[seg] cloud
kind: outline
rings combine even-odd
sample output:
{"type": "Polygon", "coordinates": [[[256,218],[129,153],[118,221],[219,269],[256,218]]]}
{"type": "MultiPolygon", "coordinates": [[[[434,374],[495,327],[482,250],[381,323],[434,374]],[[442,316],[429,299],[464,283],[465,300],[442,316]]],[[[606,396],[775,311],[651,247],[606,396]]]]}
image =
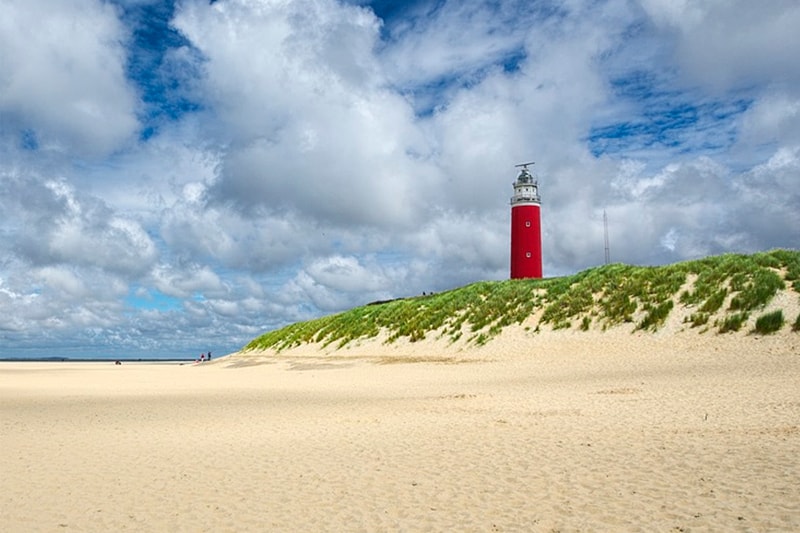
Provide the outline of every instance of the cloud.
{"type": "Polygon", "coordinates": [[[673,50],[681,72],[688,83],[699,84],[723,91],[756,83],[782,84],[789,83],[796,87],[800,79],[800,73],[796,67],[796,58],[800,52],[800,41],[796,37],[796,29],[800,23],[800,5],[790,0],[779,0],[763,5],[755,4],[747,0],[694,2],[666,0],[641,0],[641,4],[658,28],[677,33],[673,50]]]}
{"type": "Polygon", "coordinates": [[[780,149],[767,161],[742,174],[734,183],[739,201],[734,212],[734,223],[739,231],[749,235],[749,245],[754,249],[784,247],[788,235],[795,235],[793,228],[800,227],[800,195],[797,185],[800,174],[800,146],[793,147],[785,147],[780,149]]]}
{"type": "Polygon", "coordinates": [[[759,99],[742,119],[741,130],[741,145],[748,146],[768,144],[773,146],[777,143],[796,146],[800,145],[800,94],[792,95],[783,90],[768,90],[763,93],[759,99]]]}
{"type": "Polygon", "coordinates": [[[7,253],[15,254],[33,266],[68,264],[101,269],[117,275],[140,276],[147,272],[157,257],[155,245],[144,229],[134,220],[119,216],[99,199],[79,193],[65,181],[57,179],[43,180],[35,176],[21,176],[10,173],[2,175],[0,203],[7,217],[3,221],[11,238],[3,243],[7,253]]]}
{"type": "Polygon", "coordinates": [[[3,118],[0,133],[16,137],[21,145],[88,158],[98,158],[117,150],[131,141],[139,126],[136,116],[136,94],[124,76],[125,52],[123,44],[127,37],[127,31],[119,22],[115,8],[109,3],[87,0],[8,2],[4,4],[0,33],[0,46],[3,68],[0,74],[0,112],[3,118]]]}
{"type": "Polygon", "coordinates": [[[412,16],[405,17],[389,28],[390,39],[382,53],[392,80],[402,89],[413,91],[418,88],[462,78],[468,80],[483,69],[524,57],[522,47],[525,37],[525,27],[538,15],[555,8],[541,8],[528,2],[505,2],[497,3],[452,2],[426,3],[420,4],[412,16]]]}
{"type": "Polygon", "coordinates": [[[280,293],[283,299],[290,302],[307,301],[313,303],[314,307],[331,312],[358,305],[363,305],[371,301],[391,298],[393,293],[398,290],[398,281],[405,277],[404,268],[396,269],[380,263],[373,257],[366,257],[362,259],[352,256],[334,255],[316,259],[299,271],[296,276],[282,287],[280,293]]]}
{"type": "Polygon", "coordinates": [[[385,88],[378,64],[371,51],[378,39],[379,23],[369,10],[327,2],[297,2],[268,8],[249,1],[210,4],[190,3],[177,15],[175,24],[204,55],[206,76],[201,88],[210,118],[219,126],[210,132],[227,148],[221,164],[219,180],[210,191],[210,202],[233,203],[243,209],[266,208],[273,213],[290,211],[338,226],[354,224],[408,224],[414,219],[416,206],[423,209],[427,202],[414,185],[424,186],[422,179],[431,175],[431,169],[407,155],[427,152],[423,136],[413,123],[413,112],[402,97],[385,88]]]}
{"type": "Polygon", "coordinates": [[[180,269],[174,268],[168,265],[160,265],[153,270],[152,276],[155,288],[166,295],[178,298],[186,299],[203,294],[210,296],[225,296],[227,288],[217,274],[208,267],[197,265],[188,265],[180,269]]]}

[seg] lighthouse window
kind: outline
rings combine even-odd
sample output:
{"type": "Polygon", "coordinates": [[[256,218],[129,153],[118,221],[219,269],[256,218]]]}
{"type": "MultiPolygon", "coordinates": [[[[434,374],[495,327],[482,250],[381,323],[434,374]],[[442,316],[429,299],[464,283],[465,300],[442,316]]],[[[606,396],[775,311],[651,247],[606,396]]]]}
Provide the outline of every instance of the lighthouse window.
{"type": "Polygon", "coordinates": [[[526,257],[529,258],[531,257],[531,252],[526,252],[526,257]]]}
{"type": "Polygon", "coordinates": [[[530,227],[531,225],[530,221],[526,221],[525,224],[526,227],[530,227]]]}

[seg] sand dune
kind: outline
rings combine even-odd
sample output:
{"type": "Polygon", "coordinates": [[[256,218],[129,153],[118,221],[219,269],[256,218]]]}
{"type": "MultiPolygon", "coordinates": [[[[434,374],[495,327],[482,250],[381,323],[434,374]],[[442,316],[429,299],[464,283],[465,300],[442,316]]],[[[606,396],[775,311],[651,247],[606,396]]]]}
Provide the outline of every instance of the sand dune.
{"type": "Polygon", "coordinates": [[[4,531],[778,531],[800,530],[800,335],[790,333],[764,338],[744,336],[552,332],[534,339],[518,330],[478,350],[446,353],[433,340],[406,346],[360,346],[330,356],[320,352],[239,355],[200,365],[77,363],[0,363],[0,523],[4,531]]]}

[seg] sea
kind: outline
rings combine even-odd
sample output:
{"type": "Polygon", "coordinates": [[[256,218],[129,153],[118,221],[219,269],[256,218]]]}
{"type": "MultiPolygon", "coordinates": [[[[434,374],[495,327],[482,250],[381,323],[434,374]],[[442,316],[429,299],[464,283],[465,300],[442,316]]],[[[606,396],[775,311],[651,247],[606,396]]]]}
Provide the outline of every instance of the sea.
{"type": "MultiPolygon", "coordinates": [[[[209,350],[201,350],[178,353],[167,351],[156,351],[149,353],[142,351],[130,353],[123,350],[96,351],[92,350],[88,351],[77,347],[66,347],[62,349],[51,350],[8,349],[4,350],[0,346],[0,362],[132,362],[151,363],[172,362],[181,363],[199,361],[201,354],[205,356],[209,350]]],[[[223,347],[219,352],[215,351],[212,359],[235,351],[235,348],[225,351],[223,347]]]]}
{"type": "Polygon", "coordinates": [[[122,357],[118,358],[110,357],[73,357],[59,356],[37,357],[15,357],[0,357],[0,362],[62,362],[66,363],[73,362],[107,362],[114,363],[118,362],[125,363],[179,363],[194,362],[198,358],[164,357],[153,358],[129,357],[128,358],[122,357]]]}

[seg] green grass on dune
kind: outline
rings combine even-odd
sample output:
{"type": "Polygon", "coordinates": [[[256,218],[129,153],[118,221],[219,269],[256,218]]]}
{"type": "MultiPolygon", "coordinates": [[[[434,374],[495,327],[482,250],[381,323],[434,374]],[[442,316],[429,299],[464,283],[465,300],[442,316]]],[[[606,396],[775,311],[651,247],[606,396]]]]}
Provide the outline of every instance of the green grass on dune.
{"type": "MultiPolygon", "coordinates": [[[[781,290],[788,287],[800,294],[800,251],[776,250],[751,255],[729,254],[657,267],[647,267],[613,264],[589,269],[571,276],[533,280],[484,281],[442,293],[401,299],[359,307],[345,312],[291,325],[267,333],[250,342],[244,350],[273,349],[279,351],[307,343],[319,342],[326,346],[342,347],[356,340],[373,338],[385,331],[389,343],[405,338],[412,342],[428,338],[446,339],[450,342],[463,341],[477,345],[485,344],[509,325],[522,324],[536,329],[545,326],[555,329],[572,328],[587,330],[594,326],[603,329],[630,322],[637,330],[657,331],[677,305],[692,310],[687,319],[689,327],[713,327],[719,332],[736,331],[746,322],[751,313],[763,308],[781,290]],[[714,317],[714,324],[707,324],[714,317]]],[[[783,325],[782,313],[779,321],[776,315],[761,320],[757,331],[769,333],[783,325]]]]}

